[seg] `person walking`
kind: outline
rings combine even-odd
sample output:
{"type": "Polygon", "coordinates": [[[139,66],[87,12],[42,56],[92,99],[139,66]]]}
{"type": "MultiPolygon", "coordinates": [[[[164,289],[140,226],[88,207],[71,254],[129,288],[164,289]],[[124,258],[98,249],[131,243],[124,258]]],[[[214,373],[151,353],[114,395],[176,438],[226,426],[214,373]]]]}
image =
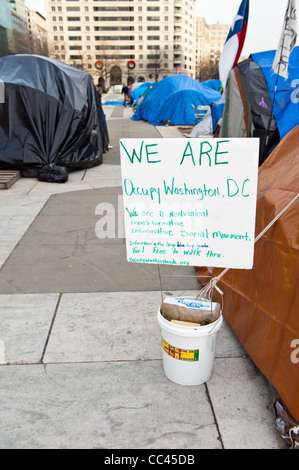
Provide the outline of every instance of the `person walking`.
{"type": "Polygon", "coordinates": [[[124,99],[123,106],[126,106],[126,102],[128,95],[128,90],[129,92],[128,85],[127,87],[124,83],[122,89],[122,94],[124,94],[124,99]]]}

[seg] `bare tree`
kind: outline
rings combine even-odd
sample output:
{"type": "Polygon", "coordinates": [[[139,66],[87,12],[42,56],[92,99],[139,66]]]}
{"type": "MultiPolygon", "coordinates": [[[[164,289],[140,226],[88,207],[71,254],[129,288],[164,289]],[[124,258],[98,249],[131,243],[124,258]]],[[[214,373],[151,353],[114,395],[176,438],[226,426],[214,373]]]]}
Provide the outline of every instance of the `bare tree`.
{"type": "Polygon", "coordinates": [[[200,61],[196,68],[196,78],[201,82],[211,79],[219,79],[219,59],[217,58],[216,60],[212,60],[206,59],[200,61]]]}
{"type": "Polygon", "coordinates": [[[153,71],[155,81],[158,81],[160,74],[167,73],[169,73],[169,69],[163,66],[164,63],[169,63],[169,50],[165,49],[161,49],[160,46],[155,46],[155,49],[153,49],[153,52],[147,55],[147,64],[146,64],[148,71],[151,70],[153,71]]]}

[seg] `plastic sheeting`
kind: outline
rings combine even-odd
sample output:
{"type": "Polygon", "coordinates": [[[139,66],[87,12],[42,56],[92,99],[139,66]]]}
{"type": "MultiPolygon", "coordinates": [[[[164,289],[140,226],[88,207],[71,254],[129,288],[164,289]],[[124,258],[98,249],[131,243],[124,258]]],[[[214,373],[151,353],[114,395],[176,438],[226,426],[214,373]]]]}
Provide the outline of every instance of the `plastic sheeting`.
{"type": "Polygon", "coordinates": [[[0,80],[4,82],[5,94],[5,102],[0,104],[0,168],[24,170],[43,167],[62,166],[70,170],[82,168],[88,168],[102,163],[102,153],[107,151],[109,142],[108,133],[102,108],[90,75],[56,60],[45,57],[30,55],[14,55],[0,58],[0,80]]]}
{"type": "MultiPolygon", "coordinates": [[[[290,55],[288,69],[289,77],[286,81],[282,76],[278,78],[277,92],[276,93],[274,102],[273,111],[279,131],[281,139],[292,129],[299,124],[299,115],[298,111],[299,95],[299,45],[293,49],[290,55]]],[[[252,58],[259,66],[261,68],[266,80],[271,103],[273,103],[274,93],[277,78],[277,74],[273,73],[272,67],[276,51],[269,51],[252,54],[252,58]]]]}
{"type": "Polygon", "coordinates": [[[172,75],[155,84],[149,91],[142,102],[140,106],[132,117],[133,120],[144,120],[153,125],[164,125],[163,121],[167,121],[174,125],[193,125],[195,121],[194,115],[194,111],[191,106],[192,103],[196,108],[199,105],[209,105],[213,102],[221,99],[220,93],[187,76],[181,75],[172,75]]]}
{"type": "Polygon", "coordinates": [[[210,108],[205,115],[201,122],[200,122],[196,125],[195,125],[190,134],[184,134],[186,137],[191,138],[198,138],[202,136],[206,136],[207,135],[212,136],[213,132],[213,122],[211,112],[211,108],[210,108]]]}
{"type": "MultiPolygon", "coordinates": [[[[224,316],[241,343],[254,362],[276,390],[289,414],[299,422],[299,402],[298,398],[299,382],[299,281],[298,273],[299,255],[298,221],[299,217],[299,204],[298,199],[255,244],[254,264],[252,270],[229,270],[221,279],[217,285],[224,294],[224,316]]],[[[299,164],[298,155],[299,125],[282,140],[259,169],[256,223],[256,236],[299,194],[299,164]]],[[[205,268],[196,268],[199,278],[205,274],[205,268]]],[[[215,268],[212,275],[217,276],[223,271],[215,268]]]]}
{"type": "Polygon", "coordinates": [[[143,82],[145,83],[141,83],[139,87],[134,89],[134,87],[130,95],[130,96],[133,102],[133,106],[134,105],[138,103],[138,99],[142,96],[149,86],[152,85],[152,82],[143,82]]]}
{"type": "Polygon", "coordinates": [[[258,137],[260,140],[260,145],[259,164],[262,164],[278,143],[280,139],[276,121],[273,117],[272,112],[272,106],[268,91],[267,84],[263,73],[260,67],[256,64],[251,57],[236,66],[230,73],[227,87],[225,105],[221,130],[221,137],[258,137]]]}
{"type": "Polygon", "coordinates": [[[210,88],[220,92],[222,88],[222,84],[221,80],[215,79],[212,79],[202,82],[203,85],[210,87],[210,88]]]}
{"type": "Polygon", "coordinates": [[[214,102],[211,105],[211,110],[213,126],[213,130],[215,129],[217,125],[219,120],[222,118],[224,110],[225,102],[221,100],[222,101],[214,102]]]}

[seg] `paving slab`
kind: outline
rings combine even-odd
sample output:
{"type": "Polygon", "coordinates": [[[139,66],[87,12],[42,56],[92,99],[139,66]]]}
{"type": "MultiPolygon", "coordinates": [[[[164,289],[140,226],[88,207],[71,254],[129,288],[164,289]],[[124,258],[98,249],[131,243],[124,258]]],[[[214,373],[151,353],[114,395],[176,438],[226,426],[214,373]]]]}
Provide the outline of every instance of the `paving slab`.
{"type": "Polygon", "coordinates": [[[0,198],[1,202],[0,207],[0,217],[8,216],[12,219],[16,217],[23,216],[21,217],[31,216],[35,217],[42,208],[47,200],[47,197],[37,197],[37,198],[26,196],[28,197],[20,196],[13,196],[9,193],[10,194],[0,194],[0,198]]]}
{"type": "Polygon", "coordinates": [[[229,449],[285,449],[285,444],[276,429],[270,400],[271,394],[267,380],[254,365],[250,358],[216,358],[214,368],[214,372],[211,378],[207,383],[209,394],[217,420],[224,448],[229,449]]]}
{"type": "MultiPolygon", "coordinates": [[[[125,244],[86,245],[83,239],[74,245],[18,245],[4,264],[0,273],[0,294],[14,293],[44,293],[68,292],[131,291],[158,290],[160,286],[159,272],[156,265],[150,265],[127,263],[125,244]]],[[[163,276],[170,276],[163,278],[163,290],[180,289],[197,289],[199,285],[197,278],[191,276],[192,268],[169,266],[162,266],[160,270],[163,276]]]]}
{"type": "MultiPolygon", "coordinates": [[[[44,363],[63,362],[77,362],[131,360],[150,360],[162,358],[161,335],[160,328],[157,322],[157,313],[161,300],[161,291],[144,291],[142,292],[107,292],[84,294],[64,294],[60,301],[44,358],[44,363]]],[[[224,320],[224,325],[218,334],[216,346],[216,357],[245,357],[246,353],[224,320]]],[[[195,296],[198,291],[186,291],[185,295],[195,296]]],[[[174,291],[175,296],[181,293],[174,291]]]]}
{"type": "Polygon", "coordinates": [[[169,381],[162,372],[162,361],[111,362],[87,364],[62,364],[48,365],[0,366],[1,399],[0,406],[0,449],[90,449],[94,448],[115,449],[220,449],[221,445],[217,428],[204,385],[196,387],[183,387],[169,381]]]}
{"type": "Polygon", "coordinates": [[[4,246],[0,246],[0,267],[2,266],[9,256],[10,254],[13,250],[15,246],[15,244],[5,244],[4,246]]]}
{"type": "MultiPolygon", "coordinates": [[[[20,240],[19,238],[29,222],[19,225],[21,232],[16,232],[14,241],[19,242],[2,267],[0,274],[0,294],[18,293],[67,292],[129,291],[158,290],[161,286],[157,265],[128,263],[126,255],[121,187],[115,187],[91,189],[51,195],[20,240]]],[[[197,289],[199,285],[193,267],[162,266],[159,271],[168,278],[163,276],[162,289],[197,289]]],[[[2,245],[9,242],[9,236],[5,234],[2,245]]],[[[18,226],[17,221],[11,228],[18,226]]]]}
{"type": "Polygon", "coordinates": [[[44,359],[44,363],[55,362],[73,362],[143,360],[161,359],[161,335],[156,319],[157,311],[161,302],[161,292],[116,292],[81,294],[64,294],[61,299],[44,359]]]}
{"type": "Polygon", "coordinates": [[[41,295],[2,295],[0,307],[0,340],[4,348],[4,354],[0,362],[5,363],[23,364],[36,363],[40,362],[54,315],[59,296],[58,294],[45,294],[41,295]]]}
{"type": "Polygon", "coordinates": [[[17,243],[26,231],[28,226],[31,224],[35,217],[36,216],[22,216],[12,217],[8,215],[2,215],[1,218],[1,224],[3,228],[0,232],[0,245],[3,246],[15,244],[17,243]]]}

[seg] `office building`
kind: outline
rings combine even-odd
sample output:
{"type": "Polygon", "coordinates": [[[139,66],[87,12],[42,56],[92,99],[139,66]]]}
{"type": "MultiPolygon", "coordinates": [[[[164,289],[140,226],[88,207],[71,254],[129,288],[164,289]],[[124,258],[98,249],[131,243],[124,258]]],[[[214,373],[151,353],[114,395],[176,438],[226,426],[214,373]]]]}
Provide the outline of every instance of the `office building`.
{"type": "Polygon", "coordinates": [[[48,54],[48,48],[47,31],[46,20],[44,16],[40,13],[36,11],[33,11],[26,7],[26,14],[27,26],[30,44],[30,49],[32,54],[42,55],[47,56],[48,54]]]}
{"type": "Polygon", "coordinates": [[[228,33],[230,29],[230,25],[216,24],[212,24],[208,25],[203,17],[198,17],[196,25],[196,78],[202,81],[206,80],[208,78],[215,78],[218,73],[218,66],[219,60],[222,50],[227,38],[228,33]]]}
{"type": "Polygon", "coordinates": [[[26,53],[30,52],[30,48],[28,39],[25,12],[24,0],[0,0],[0,9],[1,13],[0,18],[0,56],[19,53],[26,53]]]}
{"type": "Polygon", "coordinates": [[[46,0],[46,15],[49,38],[49,55],[84,70],[92,75],[95,82],[100,79],[107,88],[113,84],[126,82],[130,79],[142,81],[154,81],[175,73],[182,73],[195,78],[195,40],[196,18],[196,0],[46,0]]]}

